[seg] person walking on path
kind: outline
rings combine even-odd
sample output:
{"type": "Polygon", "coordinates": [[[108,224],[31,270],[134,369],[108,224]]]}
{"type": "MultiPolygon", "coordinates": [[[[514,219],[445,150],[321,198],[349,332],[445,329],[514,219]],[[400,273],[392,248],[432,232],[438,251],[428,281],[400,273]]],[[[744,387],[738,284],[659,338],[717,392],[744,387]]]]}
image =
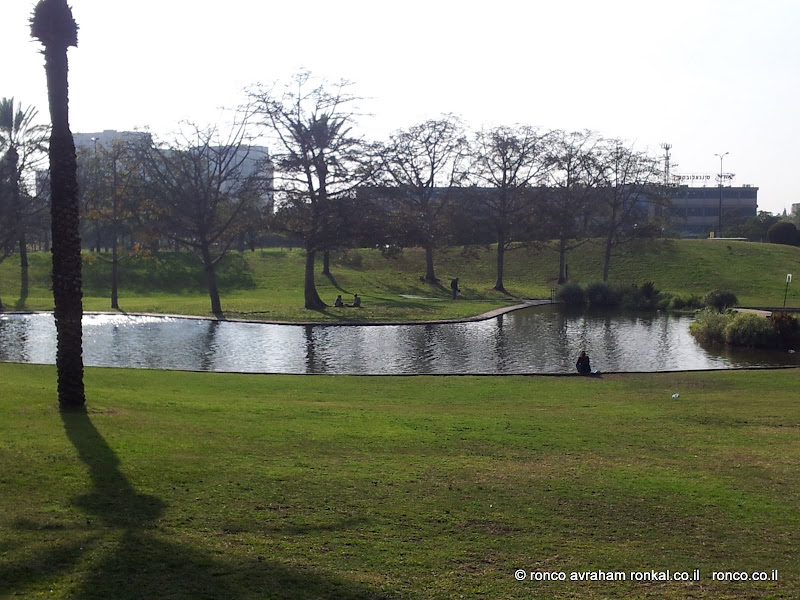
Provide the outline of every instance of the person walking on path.
{"type": "Polygon", "coordinates": [[[458,284],[459,280],[458,278],[454,278],[451,282],[452,298],[454,300],[458,299],[459,294],[460,290],[458,288],[458,284]]]}

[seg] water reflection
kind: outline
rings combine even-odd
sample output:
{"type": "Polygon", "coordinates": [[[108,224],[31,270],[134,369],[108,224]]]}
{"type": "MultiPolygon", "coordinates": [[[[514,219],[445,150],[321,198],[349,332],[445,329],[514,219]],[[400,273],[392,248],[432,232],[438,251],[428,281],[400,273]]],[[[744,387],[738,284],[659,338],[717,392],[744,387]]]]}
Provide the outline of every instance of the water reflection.
{"type": "MultiPolygon", "coordinates": [[[[584,348],[591,357],[593,366],[603,372],[687,370],[800,364],[800,354],[702,348],[688,333],[691,317],[670,315],[621,315],[617,313],[571,313],[549,305],[512,312],[488,321],[442,325],[342,326],[295,326],[120,315],[88,315],[84,317],[84,361],[86,365],[243,372],[360,374],[573,373],[577,353],[584,348]]],[[[0,361],[53,363],[55,355],[55,328],[50,314],[0,315],[0,361]]]]}

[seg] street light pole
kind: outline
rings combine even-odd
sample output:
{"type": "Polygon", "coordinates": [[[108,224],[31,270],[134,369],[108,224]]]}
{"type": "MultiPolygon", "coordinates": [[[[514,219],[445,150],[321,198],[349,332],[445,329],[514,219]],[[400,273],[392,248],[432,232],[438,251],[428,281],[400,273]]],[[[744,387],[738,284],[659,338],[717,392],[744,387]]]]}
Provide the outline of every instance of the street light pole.
{"type": "Polygon", "coordinates": [[[723,207],[722,209],[723,191],[723,158],[730,153],[726,152],[722,154],[714,154],[720,158],[719,188],[719,205],[718,226],[717,237],[722,237],[722,215],[723,207]]]}

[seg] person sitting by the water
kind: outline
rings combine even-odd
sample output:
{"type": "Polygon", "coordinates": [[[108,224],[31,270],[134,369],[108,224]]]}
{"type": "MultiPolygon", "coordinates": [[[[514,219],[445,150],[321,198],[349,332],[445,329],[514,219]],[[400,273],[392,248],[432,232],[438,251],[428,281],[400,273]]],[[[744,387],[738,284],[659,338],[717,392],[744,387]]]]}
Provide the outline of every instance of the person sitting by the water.
{"type": "Polygon", "coordinates": [[[585,351],[581,351],[576,363],[576,367],[579,374],[584,375],[590,375],[591,373],[590,360],[588,356],[585,351]]]}
{"type": "Polygon", "coordinates": [[[359,294],[354,294],[354,298],[353,301],[352,306],[356,308],[360,308],[361,306],[361,298],[357,295],[359,294]]]}
{"type": "Polygon", "coordinates": [[[337,295],[334,305],[336,307],[344,307],[344,305],[341,294],[339,295],[337,295]]]}

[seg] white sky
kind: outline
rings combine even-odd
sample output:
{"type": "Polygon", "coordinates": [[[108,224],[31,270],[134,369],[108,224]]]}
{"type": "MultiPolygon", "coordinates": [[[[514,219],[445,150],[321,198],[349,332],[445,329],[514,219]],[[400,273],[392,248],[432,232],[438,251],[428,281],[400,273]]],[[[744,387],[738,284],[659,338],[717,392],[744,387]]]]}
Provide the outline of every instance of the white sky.
{"type": "MultiPolygon", "coordinates": [[[[800,159],[800,0],[501,0],[307,1],[222,0],[70,0],[79,27],[79,46],[69,50],[71,128],[75,132],[145,128],[162,135],[175,130],[180,119],[210,124],[220,119],[220,107],[234,107],[244,101],[244,86],[285,80],[301,67],[333,80],[344,77],[356,82],[353,92],[368,99],[361,106],[375,116],[362,119],[363,132],[373,139],[448,111],[461,115],[470,127],[519,123],[571,130],[588,128],[658,152],[661,142],[672,143],[673,173],[718,173],[720,166],[716,153],[728,152],[723,171],[737,174],[733,183],[759,186],[759,209],[777,212],[800,200],[796,185],[800,159]]],[[[41,46],[30,38],[28,20],[34,0],[0,0],[0,95],[38,106],[42,120],[48,116],[41,46]]]]}

